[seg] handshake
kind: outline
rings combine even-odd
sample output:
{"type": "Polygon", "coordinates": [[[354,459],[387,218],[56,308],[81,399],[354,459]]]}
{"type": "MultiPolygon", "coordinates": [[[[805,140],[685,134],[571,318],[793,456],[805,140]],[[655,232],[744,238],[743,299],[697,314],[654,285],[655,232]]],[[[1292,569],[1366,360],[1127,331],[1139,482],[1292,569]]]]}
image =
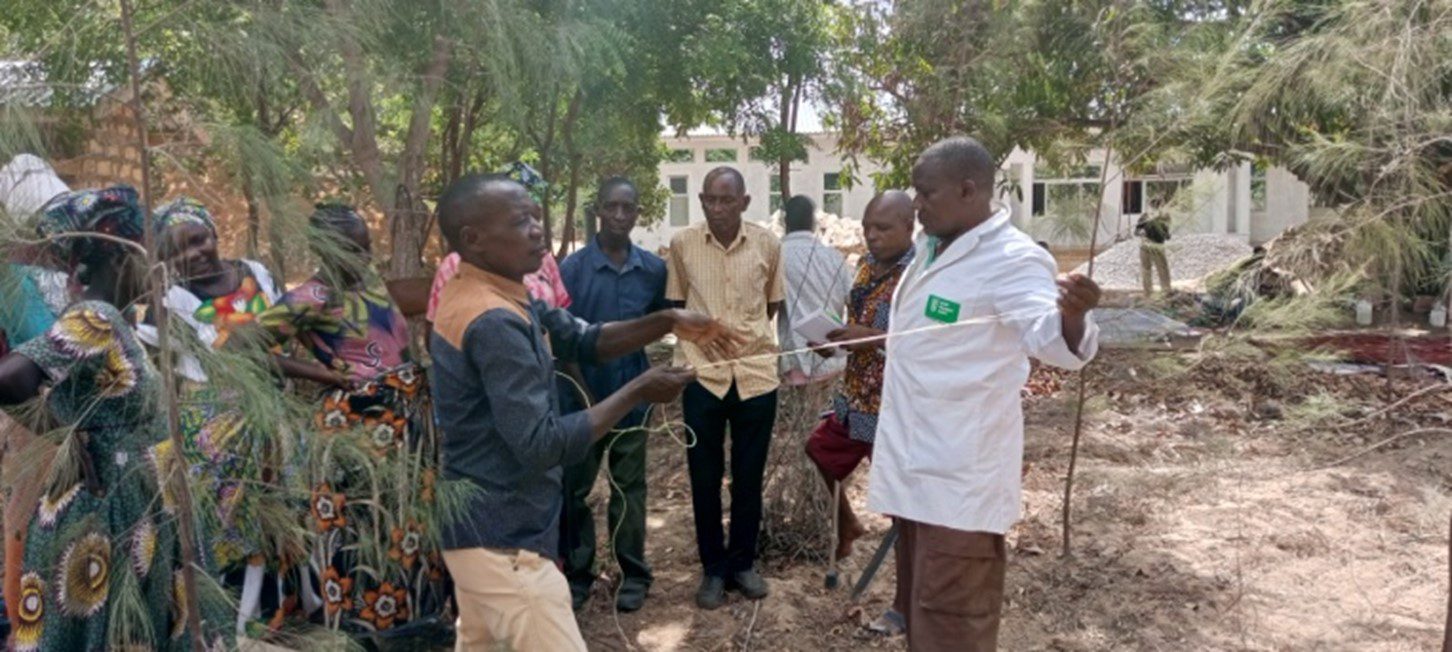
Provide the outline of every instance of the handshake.
{"type": "MultiPolygon", "coordinates": [[[[748,342],[746,338],[720,322],[702,313],[680,309],[667,310],[672,324],[672,332],[681,339],[695,344],[709,360],[714,362],[730,359],[748,342]]],[[[671,401],[681,394],[685,386],[696,380],[696,372],[692,367],[660,366],[651,368],[631,382],[629,388],[639,400],[655,403],[663,403],[671,401]]]]}

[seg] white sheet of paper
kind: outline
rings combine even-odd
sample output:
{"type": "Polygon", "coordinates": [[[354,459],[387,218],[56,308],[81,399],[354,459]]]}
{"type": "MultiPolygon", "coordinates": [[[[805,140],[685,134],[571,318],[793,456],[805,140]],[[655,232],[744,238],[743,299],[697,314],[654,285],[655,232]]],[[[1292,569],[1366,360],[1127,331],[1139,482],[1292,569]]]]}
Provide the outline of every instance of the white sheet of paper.
{"type": "MultiPolygon", "coordinates": [[[[828,341],[827,334],[844,326],[841,320],[835,315],[822,310],[817,310],[810,313],[801,320],[794,320],[793,330],[800,335],[808,342],[824,343],[828,341]]],[[[844,349],[838,348],[834,350],[833,357],[845,354],[844,349]]]]}

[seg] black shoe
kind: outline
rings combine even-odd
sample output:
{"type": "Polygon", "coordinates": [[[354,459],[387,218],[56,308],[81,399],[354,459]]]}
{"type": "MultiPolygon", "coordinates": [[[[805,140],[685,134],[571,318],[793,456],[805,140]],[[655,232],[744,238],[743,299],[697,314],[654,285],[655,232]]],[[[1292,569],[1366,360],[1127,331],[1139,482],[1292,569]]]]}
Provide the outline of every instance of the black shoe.
{"type": "Polygon", "coordinates": [[[707,575],[703,578],[696,594],[696,603],[699,608],[707,610],[716,610],[725,604],[725,578],[707,575]]]}
{"type": "Polygon", "coordinates": [[[571,583],[569,586],[572,600],[572,609],[576,612],[580,612],[589,600],[591,587],[588,585],[583,585],[571,583]]]}
{"type": "Polygon", "coordinates": [[[770,594],[765,580],[754,570],[746,570],[735,573],[732,578],[732,585],[743,597],[753,600],[760,600],[770,594]]]}
{"type": "Polygon", "coordinates": [[[640,610],[643,606],[648,590],[646,586],[640,584],[626,583],[619,590],[616,600],[616,607],[618,611],[626,613],[634,612],[640,610]]]}

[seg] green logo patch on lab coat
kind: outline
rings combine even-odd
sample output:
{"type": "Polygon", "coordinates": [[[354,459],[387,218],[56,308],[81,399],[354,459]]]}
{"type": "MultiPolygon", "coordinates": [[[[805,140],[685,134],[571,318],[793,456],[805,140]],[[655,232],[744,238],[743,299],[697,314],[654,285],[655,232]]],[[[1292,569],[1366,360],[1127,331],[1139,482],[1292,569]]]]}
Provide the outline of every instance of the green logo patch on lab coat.
{"type": "Polygon", "coordinates": [[[944,323],[953,323],[957,322],[961,306],[957,303],[935,295],[930,295],[926,304],[925,317],[944,323]]]}

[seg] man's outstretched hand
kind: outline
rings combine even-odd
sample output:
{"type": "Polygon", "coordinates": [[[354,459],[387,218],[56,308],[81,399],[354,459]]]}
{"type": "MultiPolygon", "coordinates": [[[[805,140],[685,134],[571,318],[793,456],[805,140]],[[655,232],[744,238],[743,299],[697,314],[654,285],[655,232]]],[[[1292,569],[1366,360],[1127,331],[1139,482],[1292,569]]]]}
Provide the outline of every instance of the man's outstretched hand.
{"type": "Polygon", "coordinates": [[[1073,273],[1065,276],[1057,281],[1059,292],[1058,306],[1061,312],[1065,317],[1076,318],[1082,317],[1098,305],[1101,294],[1100,288],[1093,280],[1082,274],[1073,273]]]}
{"type": "Polygon", "coordinates": [[[634,385],[637,396],[642,400],[654,403],[664,403],[672,401],[681,394],[685,386],[696,379],[696,372],[692,369],[685,367],[657,366],[649,369],[632,381],[634,385]]]}
{"type": "Polygon", "coordinates": [[[858,341],[884,335],[883,331],[860,324],[848,324],[842,328],[836,329],[827,334],[828,340],[835,343],[846,342],[855,342],[841,346],[852,351],[862,351],[880,347],[884,345],[884,341],[879,339],[865,342],[858,341]]]}
{"type": "Polygon", "coordinates": [[[1058,307],[1060,312],[1062,333],[1066,345],[1070,351],[1076,355],[1080,355],[1079,346],[1086,331],[1086,314],[1099,304],[1101,292],[1099,286],[1091,279],[1083,274],[1071,273],[1057,280],[1059,290],[1058,307]]]}
{"type": "Polygon", "coordinates": [[[747,339],[716,320],[702,313],[677,308],[673,313],[673,332],[679,337],[696,345],[712,361],[728,359],[736,355],[737,351],[747,343],[747,339]]]}

